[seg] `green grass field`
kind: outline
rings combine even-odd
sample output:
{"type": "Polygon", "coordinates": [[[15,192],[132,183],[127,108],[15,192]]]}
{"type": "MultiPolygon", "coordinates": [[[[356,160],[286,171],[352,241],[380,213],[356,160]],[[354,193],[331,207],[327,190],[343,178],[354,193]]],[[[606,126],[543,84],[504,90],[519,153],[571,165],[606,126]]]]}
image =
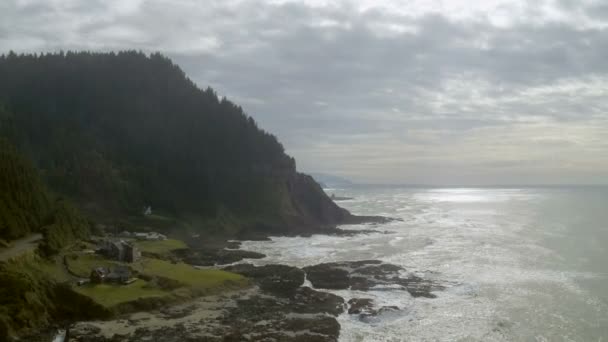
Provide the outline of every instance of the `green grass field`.
{"type": "Polygon", "coordinates": [[[158,254],[160,255],[169,253],[170,251],[180,249],[187,248],[187,245],[183,241],[172,239],[166,239],[168,240],[152,241],[140,241],[136,243],[137,247],[143,252],[158,254]]]}
{"type": "Polygon", "coordinates": [[[91,298],[98,303],[108,308],[111,308],[119,304],[130,302],[141,298],[162,297],[169,295],[170,293],[154,287],[148,287],[146,281],[139,279],[136,281],[128,285],[98,284],[89,284],[79,287],[75,287],[74,290],[82,294],[91,298]]]}
{"type": "MultiPolygon", "coordinates": [[[[220,292],[230,287],[244,287],[249,285],[248,280],[240,275],[219,270],[199,270],[190,265],[183,263],[174,263],[150,257],[143,257],[135,263],[123,263],[107,259],[102,256],[95,254],[72,253],[65,256],[65,262],[70,273],[79,277],[88,278],[92,269],[100,266],[109,268],[119,265],[126,265],[144,278],[128,285],[102,284],[88,284],[80,287],[74,286],[74,291],[89,297],[101,305],[109,309],[119,305],[146,298],[173,296],[181,299],[200,295],[204,293],[220,292]],[[170,287],[165,285],[167,279],[176,282],[170,287]],[[153,279],[158,277],[159,283],[153,279]]],[[[159,255],[168,254],[173,250],[187,247],[185,243],[178,240],[169,239],[160,241],[141,241],[136,243],[141,251],[159,255]]],[[[48,272],[57,272],[57,268],[50,264],[45,266],[48,272]]],[[[166,298],[171,302],[171,298],[166,298]]]]}
{"type": "Polygon", "coordinates": [[[65,257],[68,268],[70,272],[74,275],[84,278],[88,278],[90,274],[92,269],[96,267],[111,267],[116,266],[122,263],[112,261],[107,259],[102,256],[95,254],[69,254],[65,256],[65,257]]]}
{"type": "Polygon", "coordinates": [[[147,275],[164,277],[175,280],[187,286],[199,289],[212,289],[215,287],[221,287],[226,281],[230,281],[243,285],[247,284],[247,280],[243,276],[236,274],[219,270],[203,270],[197,269],[190,265],[182,263],[175,264],[161,260],[144,258],[139,264],[139,271],[147,275]]]}

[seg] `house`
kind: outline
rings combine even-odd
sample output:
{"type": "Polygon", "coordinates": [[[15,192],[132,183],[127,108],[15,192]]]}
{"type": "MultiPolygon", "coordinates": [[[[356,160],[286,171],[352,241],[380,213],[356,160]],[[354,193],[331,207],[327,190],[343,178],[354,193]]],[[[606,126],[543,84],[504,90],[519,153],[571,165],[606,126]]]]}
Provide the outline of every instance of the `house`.
{"type": "Polygon", "coordinates": [[[117,235],[124,238],[129,238],[133,236],[132,233],[131,233],[127,231],[123,231],[117,235]]]}
{"type": "Polygon", "coordinates": [[[156,232],[137,232],[133,233],[133,235],[136,239],[140,240],[157,241],[165,240],[168,238],[164,235],[156,232]]]}
{"type": "Polygon", "coordinates": [[[107,282],[114,283],[125,284],[129,283],[129,282],[132,277],[132,276],[131,272],[129,268],[125,266],[118,266],[114,268],[110,271],[110,272],[106,277],[107,282]]]}
{"type": "Polygon", "coordinates": [[[109,283],[126,284],[130,283],[132,278],[132,274],[129,268],[125,266],[118,266],[111,269],[103,267],[97,267],[92,269],[90,276],[90,282],[94,284],[109,283]]]}
{"type": "Polygon", "coordinates": [[[90,282],[95,284],[104,283],[106,280],[107,275],[109,274],[109,270],[107,268],[101,267],[96,267],[91,271],[90,278],[90,282]]]}
{"type": "Polygon", "coordinates": [[[123,240],[104,240],[101,245],[100,252],[108,258],[124,262],[134,262],[138,260],[141,256],[140,252],[134,244],[127,242],[123,240]]]}
{"type": "Polygon", "coordinates": [[[124,249],[123,254],[123,258],[124,259],[120,260],[128,263],[132,263],[136,261],[141,257],[141,253],[134,244],[128,243],[124,243],[123,246],[124,249]]]}

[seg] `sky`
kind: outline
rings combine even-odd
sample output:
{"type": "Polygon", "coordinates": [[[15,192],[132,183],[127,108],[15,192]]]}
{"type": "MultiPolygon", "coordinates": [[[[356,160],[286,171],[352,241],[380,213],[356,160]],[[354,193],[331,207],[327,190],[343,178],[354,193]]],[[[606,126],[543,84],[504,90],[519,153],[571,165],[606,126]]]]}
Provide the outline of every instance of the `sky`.
{"type": "Polygon", "coordinates": [[[608,1],[576,0],[402,0],[344,1],[305,0],[1,0],[0,5],[0,51],[32,52],[70,50],[110,51],[133,49],[149,52],[159,51],[173,59],[201,87],[211,87],[243,107],[264,129],[275,134],[298,163],[298,169],[337,175],[362,183],[435,184],[448,185],[523,184],[608,184],[608,1]]]}

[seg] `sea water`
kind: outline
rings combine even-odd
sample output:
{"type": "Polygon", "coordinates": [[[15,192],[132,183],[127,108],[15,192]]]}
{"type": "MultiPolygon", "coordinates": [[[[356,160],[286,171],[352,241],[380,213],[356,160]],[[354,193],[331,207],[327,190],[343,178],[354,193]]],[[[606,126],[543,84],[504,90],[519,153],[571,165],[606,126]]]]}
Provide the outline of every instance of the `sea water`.
{"type": "Polygon", "coordinates": [[[400,310],[371,320],[361,321],[358,316],[345,314],[338,318],[342,327],[340,341],[608,341],[608,187],[496,188],[452,188],[354,187],[326,190],[337,195],[355,197],[338,203],[355,214],[382,215],[402,219],[385,225],[368,226],[364,225],[344,227],[351,229],[372,229],[376,232],[344,237],[317,235],[310,237],[277,237],[269,241],[245,242],[241,248],[265,253],[268,257],[254,262],[259,264],[276,263],[303,266],[325,262],[376,259],[402,266],[409,272],[443,285],[446,289],[435,292],[437,299],[413,298],[406,292],[387,288],[366,292],[345,290],[333,292],[347,299],[357,297],[373,298],[377,304],[398,306],[400,310]]]}

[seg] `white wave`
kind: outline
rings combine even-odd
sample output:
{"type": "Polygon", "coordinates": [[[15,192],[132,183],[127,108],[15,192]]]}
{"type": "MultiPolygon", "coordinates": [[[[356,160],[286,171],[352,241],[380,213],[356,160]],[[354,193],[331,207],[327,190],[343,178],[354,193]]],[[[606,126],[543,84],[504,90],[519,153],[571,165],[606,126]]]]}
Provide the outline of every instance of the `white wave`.
{"type": "MultiPolygon", "coordinates": [[[[608,291],[591,292],[588,282],[600,283],[606,280],[607,271],[599,273],[583,267],[593,256],[570,258],[567,247],[555,246],[554,242],[579,236],[581,214],[559,216],[563,210],[576,205],[582,199],[556,196],[550,191],[511,189],[391,189],[369,190],[353,189],[348,191],[356,200],[340,203],[352,212],[368,215],[381,214],[404,219],[379,226],[358,225],[342,227],[349,229],[375,229],[380,232],[346,237],[315,235],[309,238],[295,237],[276,237],[269,241],[246,241],[241,248],[267,254],[268,258],[252,261],[257,264],[282,263],[298,266],[306,266],[325,262],[378,259],[405,267],[407,271],[438,282],[446,287],[435,299],[413,298],[401,290],[384,288],[366,292],[352,291],[331,291],[347,299],[358,297],[372,298],[379,306],[399,306],[399,313],[373,322],[362,322],[358,317],[346,314],[339,317],[342,328],[340,341],[511,341],[543,339],[562,340],[566,337],[576,341],[594,340],[608,334],[608,291]],[[561,204],[564,197],[571,202],[561,204]]],[[[608,223],[608,215],[601,213],[604,220],[608,223]]]]}

